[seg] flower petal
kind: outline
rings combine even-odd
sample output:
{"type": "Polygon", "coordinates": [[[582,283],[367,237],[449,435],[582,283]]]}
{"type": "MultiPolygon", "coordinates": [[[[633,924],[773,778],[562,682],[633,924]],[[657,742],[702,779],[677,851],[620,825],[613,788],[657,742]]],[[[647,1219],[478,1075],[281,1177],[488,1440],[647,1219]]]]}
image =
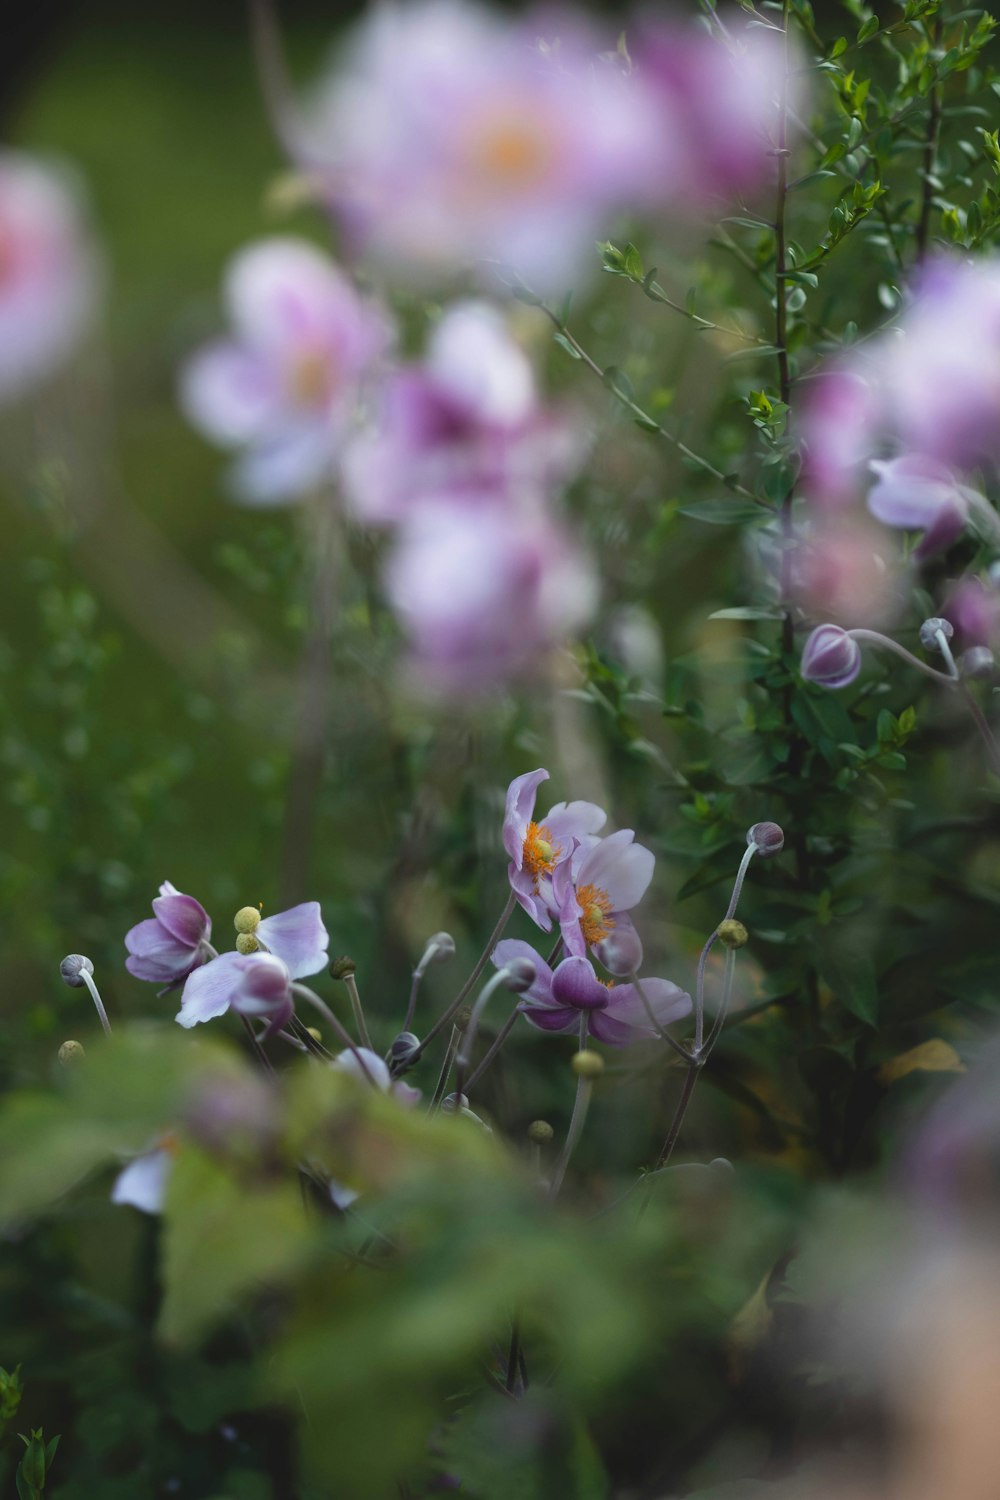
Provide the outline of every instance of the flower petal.
{"type": "Polygon", "coordinates": [[[338,1054],[330,1066],[338,1071],[347,1073],[384,1092],[388,1092],[391,1084],[391,1076],[387,1065],[383,1059],[369,1049],[360,1047],[355,1051],[347,1049],[338,1054]]]}
{"type": "Polygon", "coordinates": [[[580,1012],[570,1007],[554,1008],[524,1004],[520,1008],[525,1017],[531,1024],[539,1029],[550,1032],[573,1032],[578,1031],[580,1012]]]}
{"type": "Polygon", "coordinates": [[[637,973],[642,964],[643,946],[633,922],[626,912],[614,913],[615,926],[606,938],[594,945],[594,953],[602,965],[614,976],[627,976],[637,973]]]}
{"type": "Polygon", "coordinates": [[[504,939],[496,945],[491,956],[491,962],[499,969],[516,959],[527,959],[535,966],[535,977],[525,994],[527,1000],[537,1005],[548,1006],[552,1004],[552,969],[528,943],[515,939],[504,939]]]}
{"type": "Polygon", "coordinates": [[[171,984],[184,977],[202,960],[197,950],[171,936],[157,920],[151,918],[137,924],[125,936],[125,945],[129,953],[126,963],[128,971],[143,981],[159,984],[171,984]]]}
{"type": "Polygon", "coordinates": [[[537,788],[542,782],[549,779],[549,771],[540,768],[516,778],[511,782],[507,790],[503,832],[504,847],[517,870],[522,868],[524,839],[533,813],[537,788]]]}
{"type": "Polygon", "coordinates": [[[111,1201],[116,1204],[128,1204],[148,1214],[162,1213],[170,1173],[173,1163],[173,1154],[165,1150],[158,1150],[137,1157],[123,1169],[116,1179],[111,1191],[111,1201]]]}
{"type": "MultiPolygon", "coordinates": [[[[627,1046],[639,1041],[655,1039],[657,1034],[636,985],[628,984],[611,988],[607,1008],[591,1015],[590,1030],[597,1039],[615,1046],[627,1046]]],[[[641,981],[643,991],[655,1018],[661,1028],[689,1014],[692,1008],[691,996],[671,982],[660,978],[646,978],[641,981]]]]}
{"type": "Polygon", "coordinates": [[[597,834],[607,821],[607,813],[596,804],[579,800],[568,803],[562,802],[553,806],[541,821],[549,830],[555,842],[562,845],[565,850],[571,837],[581,839],[585,836],[597,834]]]}
{"type": "Polygon", "coordinates": [[[626,911],[638,904],[650,885],[655,865],[655,858],[651,851],[634,843],[634,831],[620,830],[600,841],[587,855],[580,866],[576,879],[578,886],[593,885],[608,894],[614,911],[626,911]]]}
{"type": "Polygon", "coordinates": [[[187,1028],[220,1016],[228,1010],[233,996],[242,979],[241,955],[234,952],[227,952],[196,969],[189,975],[182,993],[180,1011],[175,1018],[180,1025],[187,1028]]]}
{"type": "Polygon", "coordinates": [[[173,938],[191,947],[196,946],[203,937],[208,937],[211,930],[211,923],[207,913],[198,901],[192,896],[174,892],[153,899],[152,906],[156,918],[173,938]]]}
{"type": "Polygon", "coordinates": [[[257,937],[271,953],[283,960],[293,979],[299,979],[316,973],[325,968],[328,960],[329,935],[322,920],[319,903],[314,901],[300,904],[288,910],[263,919],[256,930],[257,937]]]}
{"type": "Polygon", "coordinates": [[[561,1005],[588,1010],[604,1008],[608,1003],[610,991],[598,981],[592,966],[585,957],[568,957],[557,966],[552,979],[552,996],[554,1001],[561,1005]]]}

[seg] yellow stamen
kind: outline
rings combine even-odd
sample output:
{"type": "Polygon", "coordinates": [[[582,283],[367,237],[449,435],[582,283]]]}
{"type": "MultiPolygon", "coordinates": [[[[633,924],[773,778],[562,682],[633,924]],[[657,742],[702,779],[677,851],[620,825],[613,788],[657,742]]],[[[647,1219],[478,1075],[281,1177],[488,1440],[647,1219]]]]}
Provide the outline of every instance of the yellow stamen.
{"type": "Polygon", "coordinates": [[[593,885],[587,885],[577,889],[577,901],[581,911],[580,923],[585,940],[589,946],[594,946],[608,936],[615,926],[615,921],[611,918],[612,904],[611,899],[605,891],[593,885]]]}
{"type": "Polygon", "coordinates": [[[317,350],[305,351],[296,358],[290,371],[290,385],[292,397],[296,404],[313,407],[321,406],[330,398],[334,383],[334,378],[329,359],[325,353],[317,350]]]}
{"type": "Polygon", "coordinates": [[[501,186],[512,187],[531,184],[538,181],[544,176],[551,154],[549,145],[541,131],[533,129],[515,116],[502,114],[489,121],[473,140],[472,151],[473,162],[485,176],[501,186]]]}
{"type": "Polygon", "coordinates": [[[539,881],[542,875],[550,875],[561,853],[561,847],[554,843],[550,830],[546,826],[530,822],[523,842],[522,861],[523,867],[532,877],[534,893],[538,892],[539,881]]]}

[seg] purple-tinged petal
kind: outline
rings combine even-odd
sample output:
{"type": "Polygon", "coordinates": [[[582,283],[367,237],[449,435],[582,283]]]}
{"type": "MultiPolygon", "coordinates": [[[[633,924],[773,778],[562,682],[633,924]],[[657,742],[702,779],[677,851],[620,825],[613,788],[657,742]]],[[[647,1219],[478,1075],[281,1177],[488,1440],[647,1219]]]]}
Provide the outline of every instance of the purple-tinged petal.
{"type": "Polygon", "coordinates": [[[555,842],[567,850],[571,838],[575,837],[580,840],[587,836],[597,834],[607,821],[607,813],[597,805],[586,801],[577,800],[569,803],[562,802],[553,806],[541,821],[549,830],[555,842]]]}
{"type": "Polygon", "coordinates": [[[243,960],[241,955],[234,952],[226,952],[190,973],[185,984],[181,999],[181,1009],[175,1018],[180,1025],[189,1028],[222,1015],[228,1010],[233,996],[241,981],[243,960]]]}
{"type": "Polygon", "coordinates": [[[536,925],[544,932],[550,931],[552,923],[546,900],[542,892],[542,882],[535,890],[535,881],[525,869],[517,870],[512,862],[508,867],[508,875],[511,888],[519,904],[536,925]]]}
{"type": "MultiPolygon", "coordinates": [[[[608,1004],[604,1010],[593,1014],[590,1019],[590,1031],[597,1039],[614,1046],[626,1046],[637,1042],[656,1038],[657,1032],[650,1021],[649,1014],[636,985],[614,986],[609,992],[608,1004]]],[[[661,1028],[690,1014],[692,1007],[691,996],[669,981],[657,978],[648,978],[641,981],[643,991],[655,1018],[661,1028]]]]}
{"type": "Polygon", "coordinates": [[[517,871],[522,868],[524,839],[533,814],[537,789],[542,782],[549,779],[549,771],[541,768],[513,779],[508,788],[503,826],[503,845],[517,871]]]}
{"type": "Polygon", "coordinates": [[[137,979],[158,984],[170,984],[184,977],[204,959],[201,952],[171,936],[156,919],[146,919],[129,930],[124,940],[130,956],[126,959],[126,967],[137,979]]]}
{"type": "Polygon", "coordinates": [[[572,957],[585,957],[586,945],[580,922],[581,913],[572,872],[573,860],[572,856],[557,865],[552,878],[553,902],[565,948],[572,957]]]}
{"type": "Polygon", "coordinates": [[[586,1010],[601,1009],[608,1005],[610,991],[598,981],[591,964],[584,957],[570,957],[563,960],[554,971],[552,981],[552,998],[558,1004],[586,1010]]]}
{"type": "Polygon", "coordinates": [[[528,943],[517,939],[504,939],[497,944],[491,955],[491,962],[499,969],[518,959],[525,959],[532,963],[535,969],[535,977],[529,989],[524,992],[528,1001],[538,1005],[547,1006],[552,1005],[552,969],[528,943]]]}
{"type": "Polygon", "coordinates": [[[173,1164],[173,1154],[166,1150],[158,1150],[137,1157],[120,1172],[112,1188],[111,1201],[116,1204],[128,1204],[148,1214],[159,1214],[163,1209],[168,1181],[173,1164]]]}
{"type": "Polygon", "coordinates": [[[194,897],[179,893],[172,893],[154,898],[152,906],[156,919],[172,937],[190,947],[196,947],[199,942],[210,935],[211,923],[206,911],[194,897]]]}
{"type": "Polygon", "coordinates": [[[256,935],[269,952],[273,953],[285,963],[293,979],[299,979],[316,973],[325,968],[328,961],[329,936],[322,920],[319,903],[307,902],[263,919],[256,930],[256,935]]]}
{"type": "Polygon", "coordinates": [[[238,1013],[245,1016],[267,1018],[272,1024],[273,1031],[276,1018],[280,1026],[291,1017],[292,1007],[290,990],[291,978],[288,968],[282,959],[271,953],[258,952],[250,955],[237,955],[238,978],[231,995],[230,1005],[238,1013]]]}
{"type": "Polygon", "coordinates": [[[614,976],[627,976],[637,973],[642,964],[643,947],[637,931],[630,917],[624,912],[614,914],[615,926],[606,938],[595,945],[593,950],[600,963],[614,976]]]}
{"type": "Polygon", "coordinates": [[[537,1028],[549,1032],[573,1032],[578,1030],[580,1011],[571,1007],[556,1008],[527,1004],[520,1007],[526,1019],[537,1028]]]}
{"type": "Polygon", "coordinates": [[[408,1084],[403,1080],[397,1080],[391,1085],[390,1092],[403,1108],[411,1109],[419,1103],[422,1097],[422,1091],[408,1084]]]}
{"type": "Polygon", "coordinates": [[[845,687],[855,680],[860,673],[862,658],[859,643],[839,626],[829,623],[818,627],[811,633],[804,646],[800,666],[803,679],[834,690],[845,687]]]}
{"type": "Polygon", "coordinates": [[[236,344],[221,341],[205,347],[190,359],[181,374],[180,399],[185,416],[202,434],[225,446],[236,446],[254,439],[269,427],[279,409],[281,392],[275,367],[260,354],[236,344]]]}
{"type": "Polygon", "coordinates": [[[347,1049],[338,1054],[330,1066],[336,1070],[349,1074],[370,1085],[375,1086],[380,1092],[389,1092],[391,1084],[391,1077],[388,1067],[382,1058],[369,1049],[361,1047],[355,1051],[347,1049]]]}
{"type": "Polygon", "coordinates": [[[332,474],[335,460],[335,435],[331,422],[322,414],[312,421],[285,425],[280,431],[248,448],[230,471],[229,479],[233,497],[247,506],[264,506],[294,501],[332,474]]]}
{"type": "Polygon", "coordinates": [[[629,910],[641,900],[651,882],[655,865],[655,856],[648,849],[634,843],[634,831],[620,830],[600,841],[587,855],[580,867],[576,878],[578,886],[592,885],[606,893],[615,912],[629,910]]]}

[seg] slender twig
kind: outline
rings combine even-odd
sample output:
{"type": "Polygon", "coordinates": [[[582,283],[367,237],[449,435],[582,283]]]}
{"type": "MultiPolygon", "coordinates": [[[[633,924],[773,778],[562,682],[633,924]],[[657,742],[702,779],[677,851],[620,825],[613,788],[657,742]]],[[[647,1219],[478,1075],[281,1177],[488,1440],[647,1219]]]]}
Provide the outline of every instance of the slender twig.
{"type": "Polygon", "coordinates": [[[478,961],[457,995],[444,1012],[432,1026],[414,1052],[412,1062],[416,1061],[428,1045],[454,1016],[465,1001],[489,960],[507,925],[514,910],[516,899],[513,890],[509,895],[502,913],[478,961]]]}
{"type": "Polygon", "coordinates": [[[344,1047],[354,1055],[363,1074],[373,1087],[377,1086],[369,1068],[356,1043],[347,1030],[326,1003],[308,987],[294,980],[291,986],[292,993],[310,1004],[321,1014],[344,1047]]]}
{"type": "Polygon", "coordinates": [[[520,1011],[519,1004],[515,1004],[514,1008],[478,1065],[468,1077],[465,1084],[465,1090],[467,1094],[481,1078],[496,1058],[516,1024],[520,1011]]]}
{"type": "Polygon", "coordinates": [[[355,1024],[362,1045],[368,1049],[373,1050],[371,1038],[368,1030],[354,974],[349,972],[344,979],[345,986],[348,992],[355,1024]]]}
{"type": "MultiPolygon", "coordinates": [[[[918,262],[926,258],[934,193],[934,181],[942,111],[941,84],[936,78],[930,89],[930,104],[922,163],[922,186],[920,210],[915,230],[916,253],[918,262]]],[[[931,45],[936,48],[940,39],[941,29],[941,18],[936,16],[931,27],[931,45]]]]}
{"type": "Polygon", "coordinates": [[[88,989],[102,1026],[105,1035],[111,1036],[111,1028],[108,1016],[96,984],[90,971],[85,967],[81,967],[79,973],[82,980],[88,989]]]}
{"type": "Polygon", "coordinates": [[[451,1035],[435,1088],[428,1107],[429,1112],[433,1112],[439,1105],[444,1096],[449,1076],[461,1038],[461,1031],[459,1027],[453,1026],[451,1035]]]}

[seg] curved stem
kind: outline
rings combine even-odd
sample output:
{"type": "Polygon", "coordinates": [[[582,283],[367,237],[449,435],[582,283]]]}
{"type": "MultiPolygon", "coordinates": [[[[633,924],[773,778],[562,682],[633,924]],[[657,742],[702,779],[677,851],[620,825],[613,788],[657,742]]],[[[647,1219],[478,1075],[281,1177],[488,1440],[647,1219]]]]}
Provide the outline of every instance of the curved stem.
{"type": "Polygon", "coordinates": [[[516,1003],[510,1015],[477,1066],[469,1076],[466,1082],[465,1089],[466,1093],[474,1087],[496,1058],[516,1024],[520,1012],[519,1003],[516,1003]]]}
{"type": "Polygon", "coordinates": [[[465,1001],[486,965],[497,943],[500,939],[513,913],[516,899],[512,890],[500,917],[478,961],[456,997],[433,1025],[421,1042],[420,1047],[415,1050],[412,1061],[416,1061],[430,1043],[447,1023],[452,1019],[465,1001]]]}
{"type": "Polygon", "coordinates": [[[374,1050],[366,1022],[354,973],[346,975],[344,981],[350,1000],[355,1025],[362,1045],[369,1050],[374,1050]]]}
{"type": "Polygon", "coordinates": [[[456,1071],[456,1094],[460,1103],[465,1090],[465,1075],[481,1017],[492,995],[507,982],[510,971],[503,966],[484,987],[475,1001],[469,1021],[462,1033],[461,1040],[455,1061],[456,1071]]]}
{"type": "Polygon", "coordinates": [[[353,1053],[364,1075],[373,1087],[378,1086],[357,1045],[347,1030],[322,999],[309,988],[297,981],[293,981],[291,985],[292,993],[309,1003],[323,1016],[327,1023],[346,1049],[353,1053]]]}
{"type": "Polygon", "coordinates": [[[84,966],[80,971],[80,975],[89,991],[105,1034],[110,1037],[111,1033],[110,1022],[95,982],[90,972],[84,966]]]}
{"type": "Polygon", "coordinates": [[[949,686],[956,686],[956,681],[951,676],[929,666],[892,639],[876,631],[860,628],[856,628],[845,632],[850,638],[861,641],[865,641],[891,651],[919,671],[933,679],[949,686]]]}
{"type": "MultiPolygon", "coordinates": [[[[565,1142],[550,1183],[549,1194],[550,1199],[556,1198],[560,1190],[572,1155],[583,1130],[593,1089],[592,1080],[582,1075],[578,1077],[573,1110],[565,1142]]],[[[587,1019],[586,1012],[582,1012],[580,1026],[580,1051],[585,1046],[587,1019]]]]}

